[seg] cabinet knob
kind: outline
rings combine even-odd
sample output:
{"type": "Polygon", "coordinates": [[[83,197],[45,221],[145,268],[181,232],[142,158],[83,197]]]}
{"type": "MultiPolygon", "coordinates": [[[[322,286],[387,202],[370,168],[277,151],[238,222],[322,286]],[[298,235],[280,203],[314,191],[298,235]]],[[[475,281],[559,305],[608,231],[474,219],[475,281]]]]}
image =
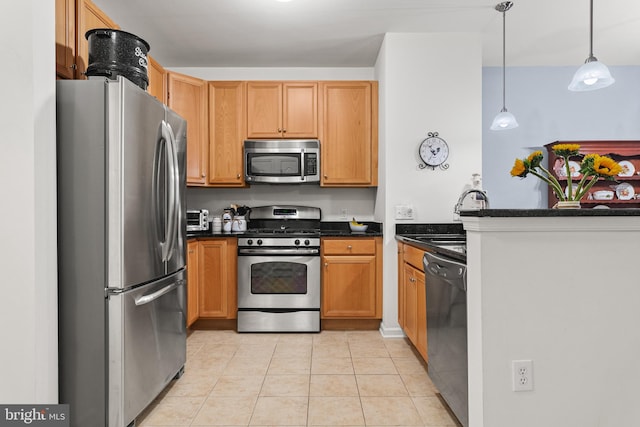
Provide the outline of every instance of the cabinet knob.
{"type": "Polygon", "coordinates": [[[352,248],[352,245],[348,245],[347,248],[349,250],[353,249],[352,248]]]}
{"type": "Polygon", "coordinates": [[[241,176],[242,175],[238,173],[237,175],[237,179],[240,179],[241,176]]]}
{"type": "Polygon", "coordinates": [[[277,129],[278,133],[279,133],[283,132],[282,128],[279,128],[277,129]]]}
{"type": "Polygon", "coordinates": [[[325,269],[326,268],[328,267],[328,263],[326,261],[324,264],[325,269]]]}
{"type": "Polygon", "coordinates": [[[325,174],[323,175],[325,179],[326,179],[329,177],[325,174]]]}
{"type": "Polygon", "coordinates": [[[282,132],[285,133],[288,131],[286,129],[282,129],[282,132]]]}
{"type": "Polygon", "coordinates": [[[413,277],[411,277],[409,278],[410,282],[416,282],[416,279],[413,277]]]}
{"type": "Polygon", "coordinates": [[[205,178],[203,177],[206,177],[206,175],[207,174],[203,173],[202,172],[201,177],[205,178]]]}

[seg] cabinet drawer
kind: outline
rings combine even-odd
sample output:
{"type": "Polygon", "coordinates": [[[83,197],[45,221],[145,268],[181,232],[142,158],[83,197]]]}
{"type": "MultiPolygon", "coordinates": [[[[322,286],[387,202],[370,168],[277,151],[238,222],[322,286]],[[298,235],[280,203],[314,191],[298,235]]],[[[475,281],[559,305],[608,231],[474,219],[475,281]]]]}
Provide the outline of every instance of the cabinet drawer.
{"type": "Polygon", "coordinates": [[[376,253],[376,248],[375,239],[363,238],[358,238],[354,239],[325,239],[322,241],[323,253],[327,255],[344,254],[344,255],[361,254],[368,254],[372,255],[376,253]]]}
{"type": "Polygon", "coordinates": [[[423,262],[424,251],[409,245],[405,244],[404,247],[404,262],[408,263],[421,271],[424,271],[423,262]]]}

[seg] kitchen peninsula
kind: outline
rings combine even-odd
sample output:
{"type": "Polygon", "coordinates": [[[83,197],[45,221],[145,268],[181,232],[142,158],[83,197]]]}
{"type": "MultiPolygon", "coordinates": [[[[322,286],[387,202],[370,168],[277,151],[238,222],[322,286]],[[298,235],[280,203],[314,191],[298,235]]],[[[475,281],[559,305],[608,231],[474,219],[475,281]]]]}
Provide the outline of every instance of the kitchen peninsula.
{"type": "Polygon", "coordinates": [[[489,209],[463,212],[461,217],[467,236],[468,294],[469,415],[471,427],[598,426],[635,425],[640,417],[640,408],[636,404],[640,374],[637,363],[640,358],[640,294],[638,260],[640,245],[640,209],[590,209],[568,210],[546,209],[526,210],[489,209]],[[513,391],[512,361],[529,360],[533,362],[532,391],[513,391]]]}

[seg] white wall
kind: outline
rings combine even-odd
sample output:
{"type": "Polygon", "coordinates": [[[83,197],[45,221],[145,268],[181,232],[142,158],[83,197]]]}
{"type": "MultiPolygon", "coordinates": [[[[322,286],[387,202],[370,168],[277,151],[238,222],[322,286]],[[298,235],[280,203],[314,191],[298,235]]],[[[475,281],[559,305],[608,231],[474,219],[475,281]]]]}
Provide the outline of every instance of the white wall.
{"type": "Polygon", "coordinates": [[[0,80],[0,115],[4,120],[0,162],[0,198],[3,202],[0,218],[0,268],[3,272],[0,305],[0,341],[2,345],[0,364],[3,368],[0,384],[0,400],[3,404],[58,403],[57,330],[56,227],[55,123],[55,81],[53,75],[55,33],[54,28],[54,0],[23,0],[3,3],[3,15],[8,17],[0,28],[0,55],[3,59],[2,76],[0,80]]]}
{"type": "Polygon", "coordinates": [[[560,140],[640,140],[640,90],[639,67],[609,67],[616,81],[612,86],[597,91],[577,93],[569,91],[567,87],[579,64],[574,67],[508,67],[506,71],[506,106],[517,118],[520,127],[505,131],[489,131],[491,122],[502,106],[502,68],[488,67],[483,69],[483,118],[482,122],[483,152],[483,183],[490,196],[493,208],[547,208],[546,188],[537,178],[531,177],[524,179],[511,177],[509,172],[516,158],[522,158],[546,144],[560,140]]]}
{"type": "Polygon", "coordinates": [[[481,120],[482,72],[480,36],[471,33],[427,34],[409,34],[387,33],[376,66],[376,76],[380,83],[380,187],[384,190],[378,194],[376,215],[385,222],[384,254],[383,333],[391,335],[399,331],[397,320],[397,245],[394,238],[396,221],[394,217],[394,206],[400,204],[413,204],[415,216],[411,223],[449,223],[453,221],[453,208],[464,185],[470,181],[472,173],[480,172],[482,164],[481,120]],[[450,149],[448,170],[419,169],[418,146],[429,132],[436,132],[448,142],[450,149]]]}
{"type": "Polygon", "coordinates": [[[268,185],[255,184],[245,189],[187,188],[187,204],[189,209],[196,209],[207,208],[212,215],[220,216],[225,208],[232,204],[245,205],[250,207],[279,204],[304,205],[318,207],[322,210],[322,221],[342,221],[354,217],[359,220],[370,221],[374,219],[374,208],[376,188],[321,188],[317,185],[268,185]],[[346,210],[346,215],[342,215],[342,210],[346,210]]]}

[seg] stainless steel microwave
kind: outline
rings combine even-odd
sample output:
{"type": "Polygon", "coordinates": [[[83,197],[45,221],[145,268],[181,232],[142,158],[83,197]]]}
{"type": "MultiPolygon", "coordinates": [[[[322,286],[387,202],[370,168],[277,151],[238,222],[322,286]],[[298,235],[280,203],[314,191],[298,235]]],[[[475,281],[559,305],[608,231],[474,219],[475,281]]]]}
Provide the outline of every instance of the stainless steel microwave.
{"type": "Polygon", "coordinates": [[[308,140],[244,140],[244,164],[245,182],[250,183],[286,184],[305,183],[318,183],[320,179],[320,141],[316,139],[308,140]]]}

